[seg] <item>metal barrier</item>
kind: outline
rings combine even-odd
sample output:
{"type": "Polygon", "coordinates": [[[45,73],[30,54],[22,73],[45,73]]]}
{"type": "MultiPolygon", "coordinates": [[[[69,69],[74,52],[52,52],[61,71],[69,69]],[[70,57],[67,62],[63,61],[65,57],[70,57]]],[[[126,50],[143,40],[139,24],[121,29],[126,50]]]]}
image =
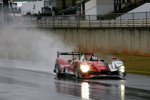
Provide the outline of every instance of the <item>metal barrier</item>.
{"type": "Polygon", "coordinates": [[[110,14],[106,16],[96,16],[92,15],[86,16],[62,16],[46,17],[42,17],[42,19],[41,20],[37,20],[35,16],[34,18],[33,16],[29,18],[30,17],[25,17],[24,19],[29,21],[30,22],[31,20],[31,24],[36,27],[44,27],[61,28],[92,28],[109,27],[150,27],[150,12],[144,12],[146,13],[140,12],[142,13],[124,13],[126,14],[120,13],[110,14]]]}

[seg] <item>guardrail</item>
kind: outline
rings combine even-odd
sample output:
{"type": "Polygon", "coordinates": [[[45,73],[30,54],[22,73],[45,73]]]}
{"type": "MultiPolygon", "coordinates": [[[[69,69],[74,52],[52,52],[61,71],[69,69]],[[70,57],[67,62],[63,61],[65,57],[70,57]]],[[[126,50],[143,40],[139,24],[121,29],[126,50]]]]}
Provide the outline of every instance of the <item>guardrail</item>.
{"type": "Polygon", "coordinates": [[[143,13],[137,13],[117,14],[112,14],[108,16],[93,16],[95,15],[89,16],[62,16],[46,17],[42,17],[42,19],[41,20],[37,20],[36,17],[27,18],[29,19],[27,20],[31,20],[31,24],[37,27],[44,27],[61,28],[69,28],[67,27],[74,28],[92,28],[109,27],[150,27],[150,12],[144,12],[146,13],[141,12],[143,13]]]}

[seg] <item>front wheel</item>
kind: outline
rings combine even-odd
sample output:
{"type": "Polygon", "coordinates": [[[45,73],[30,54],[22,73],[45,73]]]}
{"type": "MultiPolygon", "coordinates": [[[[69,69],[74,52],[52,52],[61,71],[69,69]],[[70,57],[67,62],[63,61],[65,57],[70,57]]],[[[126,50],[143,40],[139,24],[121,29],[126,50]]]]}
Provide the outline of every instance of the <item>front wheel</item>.
{"type": "Polygon", "coordinates": [[[125,71],[124,73],[119,71],[119,73],[118,77],[121,79],[125,79],[126,73],[125,71]]]}
{"type": "Polygon", "coordinates": [[[81,75],[78,68],[76,68],[75,73],[75,77],[77,78],[81,78],[81,75]]]}

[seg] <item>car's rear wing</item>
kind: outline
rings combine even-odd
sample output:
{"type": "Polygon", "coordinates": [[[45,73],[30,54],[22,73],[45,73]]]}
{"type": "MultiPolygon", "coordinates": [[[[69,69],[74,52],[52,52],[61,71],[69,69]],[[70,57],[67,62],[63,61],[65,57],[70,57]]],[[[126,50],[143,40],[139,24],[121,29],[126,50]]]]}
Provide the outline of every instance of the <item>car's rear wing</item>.
{"type": "Polygon", "coordinates": [[[57,57],[58,59],[60,55],[72,55],[74,57],[76,55],[80,56],[79,57],[83,54],[88,55],[90,55],[94,53],[90,53],[80,52],[57,52],[57,57]]]}

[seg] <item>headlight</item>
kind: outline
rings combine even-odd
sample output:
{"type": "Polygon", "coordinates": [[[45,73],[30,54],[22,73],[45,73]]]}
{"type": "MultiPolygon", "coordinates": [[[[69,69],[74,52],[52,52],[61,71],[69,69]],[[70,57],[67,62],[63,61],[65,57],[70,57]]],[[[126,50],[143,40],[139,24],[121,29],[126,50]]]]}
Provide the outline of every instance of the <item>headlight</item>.
{"type": "Polygon", "coordinates": [[[80,68],[83,73],[84,73],[88,72],[90,68],[89,65],[80,65],[80,68]]]}
{"type": "Polygon", "coordinates": [[[122,66],[120,68],[119,66],[119,71],[124,73],[125,72],[125,68],[126,67],[122,66]]]}

